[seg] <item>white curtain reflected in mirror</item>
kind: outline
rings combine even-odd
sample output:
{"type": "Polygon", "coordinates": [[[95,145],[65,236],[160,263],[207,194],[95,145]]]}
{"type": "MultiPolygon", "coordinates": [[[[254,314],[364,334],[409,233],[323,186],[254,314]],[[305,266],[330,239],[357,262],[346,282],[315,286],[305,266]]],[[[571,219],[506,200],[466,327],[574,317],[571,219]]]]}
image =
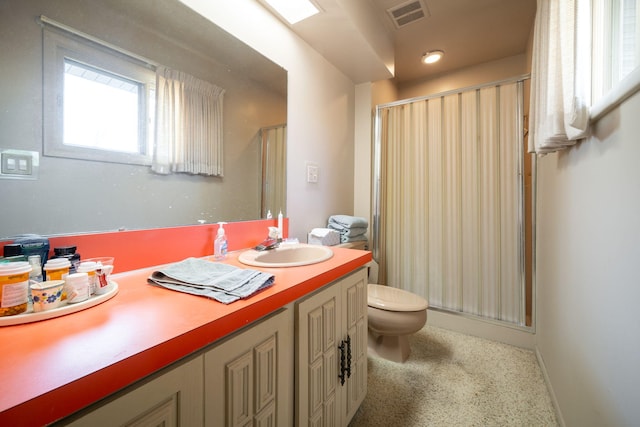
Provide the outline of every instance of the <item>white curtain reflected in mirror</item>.
{"type": "Polygon", "coordinates": [[[286,124],[285,124],[260,129],[262,161],[262,186],[261,209],[261,217],[266,218],[269,210],[275,218],[280,211],[286,216],[286,124]]]}

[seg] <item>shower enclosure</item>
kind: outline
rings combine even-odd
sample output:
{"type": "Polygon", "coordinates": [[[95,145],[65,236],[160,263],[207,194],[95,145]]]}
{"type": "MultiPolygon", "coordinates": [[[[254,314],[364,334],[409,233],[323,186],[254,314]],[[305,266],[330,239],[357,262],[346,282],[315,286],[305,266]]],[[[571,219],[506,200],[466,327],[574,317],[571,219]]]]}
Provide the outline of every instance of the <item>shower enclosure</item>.
{"type": "Polygon", "coordinates": [[[261,141],[262,181],[261,210],[261,218],[265,218],[270,210],[274,218],[280,211],[286,216],[286,124],[260,128],[260,134],[261,141]]]}
{"type": "Polygon", "coordinates": [[[528,75],[516,79],[378,106],[375,121],[374,171],[373,244],[374,258],[379,262],[379,281],[424,296],[433,308],[526,326],[531,312],[529,263],[530,251],[526,251],[526,226],[532,224],[525,212],[531,204],[525,204],[524,85],[528,75]]]}

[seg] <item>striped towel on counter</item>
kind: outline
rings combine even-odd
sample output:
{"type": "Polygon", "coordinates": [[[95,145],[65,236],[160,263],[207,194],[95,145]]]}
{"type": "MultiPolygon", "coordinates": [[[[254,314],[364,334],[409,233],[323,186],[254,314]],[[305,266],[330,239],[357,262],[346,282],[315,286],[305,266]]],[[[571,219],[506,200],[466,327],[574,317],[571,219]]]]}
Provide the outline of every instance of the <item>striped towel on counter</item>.
{"type": "Polygon", "coordinates": [[[164,267],[158,271],[154,271],[148,279],[149,283],[172,290],[210,298],[226,304],[248,297],[271,286],[274,282],[275,276],[264,272],[248,269],[243,269],[227,264],[195,258],[188,258],[183,261],[164,267]]]}

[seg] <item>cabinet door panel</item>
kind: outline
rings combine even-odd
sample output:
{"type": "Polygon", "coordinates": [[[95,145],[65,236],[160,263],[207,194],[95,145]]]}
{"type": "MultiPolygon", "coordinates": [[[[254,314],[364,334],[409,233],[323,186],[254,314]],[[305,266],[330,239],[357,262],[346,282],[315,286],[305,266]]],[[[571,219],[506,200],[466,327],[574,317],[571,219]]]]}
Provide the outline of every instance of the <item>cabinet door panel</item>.
{"type": "Polygon", "coordinates": [[[310,416],[312,417],[316,414],[322,411],[323,397],[323,361],[321,357],[309,366],[308,385],[308,408],[310,416]]]}
{"type": "Polygon", "coordinates": [[[367,319],[366,315],[367,301],[367,276],[362,270],[345,278],[341,282],[344,303],[342,316],[345,321],[345,340],[348,334],[351,345],[351,374],[345,383],[346,391],[341,409],[342,411],[341,425],[347,425],[362,402],[366,394],[367,360],[367,319]]]}
{"type": "Polygon", "coordinates": [[[256,412],[261,412],[264,408],[275,400],[277,391],[277,345],[275,336],[272,336],[255,348],[256,381],[255,387],[256,391],[256,412]]]}
{"type": "Polygon", "coordinates": [[[165,427],[177,427],[178,407],[178,397],[176,393],[167,400],[132,422],[124,424],[127,427],[156,427],[160,426],[165,427]]]}
{"type": "Polygon", "coordinates": [[[274,400],[262,409],[262,410],[255,418],[255,427],[277,427],[276,406],[274,400]]]}
{"type": "Polygon", "coordinates": [[[324,422],[323,413],[319,412],[317,415],[312,418],[309,419],[309,424],[308,422],[309,427],[324,427],[324,422]]]}
{"type": "Polygon", "coordinates": [[[338,384],[338,377],[336,373],[338,371],[339,361],[337,358],[337,353],[336,348],[332,348],[332,349],[326,352],[324,356],[324,366],[328,368],[324,371],[324,393],[325,399],[329,398],[336,393],[336,388],[338,384]]]}
{"type": "Polygon", "coordinates": [[[366,275],[365,270],[361,269],[327,286],[314,294],[303,299],[296,304],[297,339],[296,352],[297,365],[296,378],[296,393],[297,397],[296,425],[305,426],[346,426],[363,400],[366,389],[367,367],[366,275]],[[339,377],[342,371],[341,360],[344,356],[345,369],[348,365],[348,354],[350,348],[351,354],[351,374],[343,384],[339,377]]]}
{"type": "Polygon", "coordinates": [[[307,338],[309,347],[308,354],[308,363],[312,364],[313,363],[320,358],[323,352],[323,310],[321,306],[309,312],[307,316],[307,320],[308,328],[307,326],[308,333],[307,338]]]}
{"type": "Polygon", "coordinates": [[[203,403],[202,398],[203,376],[202,356],[198,356],[159,373],[142,384],[133,386],[124,390],[113,398],[109,398],[104,402],[99,402],[89,408],[90,412],[79,414],[61,422],[62,425],[77,427],[110,427],[115,425],[143,427],[155,427],[159,425],[172,426],[203,426],[203,403]]]}
{"type": "Polygon", "coordinates": [[[338,330],[339,318],[338,290],[333,287],[329,287],[297,304],[296,313],[296,319],[298,323],[297,346],[297,357],[298,363],[296,389],[298,400],[296,415],[296,425],[307,426],[319,424],[325,426],[328,421],[325,417],[327,396],[335,400],[337,376],[336,359],[338,330]]]}
{"type": "Polygon", "coordinates": [[[293,417],[292,401],[293,331],[293,320],[291,310],[285,309],[278,313],[256,323],[218,344],[204,354],[204,401],[205,425],[218,427],[222,426],[291,425],[293,417]]]}
{"type": "Polygon", "coordinates": [[[227,363],[225,367],[226,375],[226,394],[225,398],[226,402],[226,408],[227,425],[232,426],[243,426],[251,422],[253,411],[253,360],[251,352],[248,352],[227,363]]]}
{"type": "Polygon", "coordinates": [[[357,321],[359,317],[360,311],[358,308],[359,299],[358,298],[357,286],[349,286],[345,288],[346,301],[345,299],[346,307],[346,311],[345,326],[350,329],[354,326],[357,321]]]}
{"type": "Polygon", "coordinates": [[[337,327],[336,320],[337,316],[336,305],[336,298],[331,298],[330,300],[323,304],[323,325],[322,329],[323,337],[323,352],[333,352],[336,346],[336,339],[337,327]]]}
{"type": "Polygon", "coordinates": [[[335,392],[325,400],[324,407],[324,419],[325,421],[324,426],[326,427],[337,426],[337,420],[339,419],[338,402],[337,396],[335,392]]]}

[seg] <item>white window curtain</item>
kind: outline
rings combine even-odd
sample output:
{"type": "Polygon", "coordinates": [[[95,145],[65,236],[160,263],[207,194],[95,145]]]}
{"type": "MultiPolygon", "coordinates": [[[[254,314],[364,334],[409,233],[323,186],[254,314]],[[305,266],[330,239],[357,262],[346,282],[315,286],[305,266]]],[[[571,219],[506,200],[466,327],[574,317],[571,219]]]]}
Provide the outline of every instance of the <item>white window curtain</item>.
{"type": "Polygon", "coordinates": [[[165,67],[158,67],[156,74],[157,81],[156,86],[156,128],[152,170],[160,175],[179,172],[223,177],[223,105],[224,89],[179,71],[172,70],[165,67]]]}
{"type": "Polygon", "coordinates": [[[538,0],[535,23],[531,83],[531,96],[529,152],[544,153],[560,150],[574,145],[578,140],[587,136],[589,128],[589,106],[591,78],[590,74],[591,64],[591,39],[590,0],[538,0]]]}

